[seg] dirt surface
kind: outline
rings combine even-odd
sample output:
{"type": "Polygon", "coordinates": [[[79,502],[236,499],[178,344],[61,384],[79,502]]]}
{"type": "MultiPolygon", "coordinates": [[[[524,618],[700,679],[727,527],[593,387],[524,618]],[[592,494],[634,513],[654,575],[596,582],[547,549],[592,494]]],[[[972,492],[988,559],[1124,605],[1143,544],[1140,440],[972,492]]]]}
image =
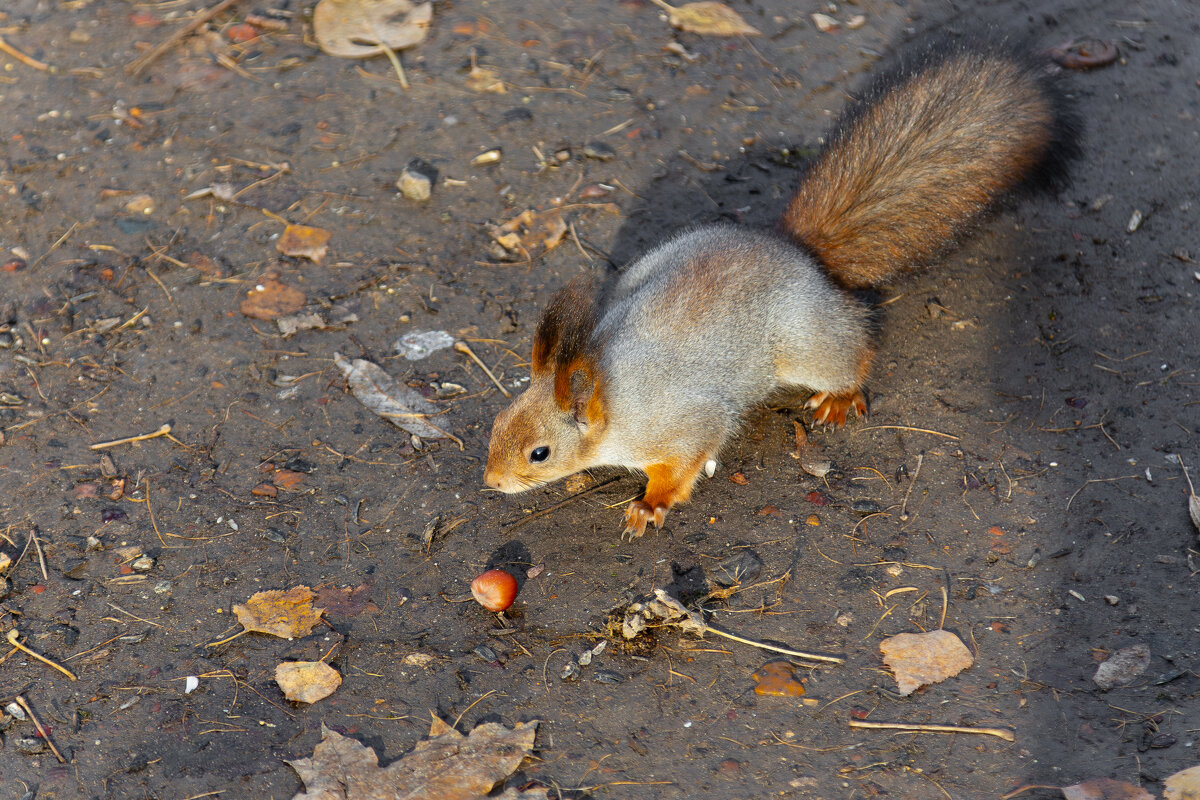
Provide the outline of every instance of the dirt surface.
{"type": "Polygon", "coordinates": [[[820,33],[806,6],[777,0],[731,4],[766,35],[748,41],[675,33],[650,3],[438,2],[429,39],[401,55],[411,88],[402,90],[386,58],[352,62],[320,54],[309,36],[310,1],[243,2],[133,77],[124,66],[210,3],[8,0],[0,13],[4,41],[53,71],[0,54],[0,250],[0,551],[15,561],[0,584],[0,627],[78,674],[78,682],[21,653],[0,652],[0,701],[24,697],[67,762],[61,765],[27,722],[0,715],[0,798],[290,798],[302,785],[285,760],[311,755],[324,723],[395,761],[427,734],[431,711],[466,732],[481,722],[541,720],[536,754],[508,785],[538,781],[574,796],[685,798],[995,797],[1025,783],[1063,785],[1109,776],[1160,791],[1162,778],[1196,763],[1200,698],[1196,542],[1177,454],[1200,475],[1197,187],[1200,183],[1200,9],[1188,2],[857,2],[833,16],[865,15],[862,28],[820,33]],[[641,541],[621,542],[619,505],[642,487],[630,474],[536,518],[588,484],[558,484],[511,499],[481,491],[490,420],[506,403],[479,368],[452,348],[407,361],[392,346],[405,333],[437,330],[466,341],[508,388],[523,386],[535,315],[553,290],[578,274],[604,275],[683,225],[722,219],[769,226],[833,115],[878,60],[927,30],[959,35],[991,22],[1045,47],[1086,35],[1117,42],[1120,61],[1071,78],[1089,133],[1072,188],[999,214],[945,263],[882,290],[871,416],[837,432],[810,431],[811,448],[836,467],[824,482],[799,470],[790,409],[757,412],[691,501],[641,541]],[[773,657],[746,645],[662,629],[608,647],[567,681],[567,662],[605,639],[608,610],[657,587],[701,599],[731,557],[749,571],[728,599],[707,601],[714,623],[754,639],[848,656],[846,665],[799,670],[815,703],[754,693],[752,674],[773,657]],[[445,409],[437,423],[463,442],[417,441],[348,394],[334,354],[371,359],[445,409]],[[961,675],[902,699],[878,652],[885,636],[938,628],[943,618],[977,659],[961,675]],[[316,587],[328,622],[294,641],[240,631],[230,611],[259,590],[316,587]],[[572,229],[555,250],[505,261],[486,227],[561,202],[572,229]],[[242,314],[246,293],[274,277],[331,324],[284,338],[275,323],[242,314]],[[287,702],[273,680],[279,662],[325,658],[344,677],[339,690],[311,706],[287,702]],[[466,598],[472,577],[495,565],[510,566],[524,585],[506,624],[466,598]],[[1136,643],[1149,646],[1150,664],[1130,687],[1101,691],[1092,681],[1099,660],[1136,643]],[[1016,739],[850,729],[850,719],[1011,728],[1016,739]],[[324,264],[280,255],[275,244],[288,221],[332,232],[324,264]],[[405,199],[393,184],[413,157],[438,171],[430,200],[405,199]],[[503,80],[505,94],[471,89],[471,57],[503,80]],[[88,446],[167,425],[172,435],[95,451],[88,446]],[[247,13],[276,21],[243,42],[247,13]],[[499,162],[474,167],[473,157],[501,148],[499,162]]]}

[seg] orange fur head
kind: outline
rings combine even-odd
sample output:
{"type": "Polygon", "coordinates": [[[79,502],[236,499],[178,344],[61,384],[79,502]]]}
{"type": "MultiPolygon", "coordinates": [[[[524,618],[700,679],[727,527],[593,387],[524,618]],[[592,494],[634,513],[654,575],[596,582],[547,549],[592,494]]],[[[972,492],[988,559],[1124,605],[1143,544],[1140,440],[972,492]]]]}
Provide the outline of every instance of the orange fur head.
{"type": "Polygon", "coordinates": [[[493,426],[484,481],[489,486],[507,493],[521,492],[597,465],[591,460],[606,428],[603,384],[597,363],[598,347],[592,337],[595,325],[595,308],[581,286],[573,284],[560,291],[544,311],[534,337],[532,367],[533,379],[529,388],[497,416],[493,426]]]}

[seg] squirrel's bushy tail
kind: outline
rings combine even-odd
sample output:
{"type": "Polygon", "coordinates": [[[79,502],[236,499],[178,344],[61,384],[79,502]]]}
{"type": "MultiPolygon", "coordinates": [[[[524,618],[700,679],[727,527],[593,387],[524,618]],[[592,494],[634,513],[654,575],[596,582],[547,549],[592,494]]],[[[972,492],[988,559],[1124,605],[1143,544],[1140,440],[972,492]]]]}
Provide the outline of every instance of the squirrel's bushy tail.
{"type": "Polygon", "coordinates": [[[780,222],[784,231],[817,256],[835,280],[852,289],[878,284],[905,270],[928,262],[952,245],[971,224],[1000,198],[1022,188],[1056,187],[1064,181],[1067,163],[1078,152],[1078,122],[1046,61],[997,48],[958,44],[930,48],[878,78],[840,118],[826,145],[810,165],[780,222]]]}

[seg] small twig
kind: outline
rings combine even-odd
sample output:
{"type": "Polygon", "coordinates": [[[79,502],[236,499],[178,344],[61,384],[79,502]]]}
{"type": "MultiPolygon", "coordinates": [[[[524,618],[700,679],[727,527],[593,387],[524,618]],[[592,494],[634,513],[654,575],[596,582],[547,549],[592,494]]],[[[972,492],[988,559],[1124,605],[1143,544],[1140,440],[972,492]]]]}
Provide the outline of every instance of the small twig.
{"type": "Polygon", "coordinates": [[[793,650],[746,638],[724,631],[709,624],[704,624],[705,631],[745,644],[766,650],[811,661],[839,664],[844,664],[846,659],[840,656],[829,655],[793,650]]]}
{"type": "Polygon", "coordinates": [[[1131,475],[1129,476],[1120,476],[1112,478],[1096,479],[1089,479],[1077,490],[1070,497],[1066,506],[1065,511],[1069,511],[1074,499],[1081,492],[1089,485],[1095,483],[1118,481],[1124,479],[1139,479],[1144,476],[1138,475],[1131,475]]]}
{"type": "Polygon", "coordinates": [[[19,633],[15,628],[8,631],[6,638],[11,645],[34,658],[58,670],[67,676],[70,680],[74,681],[78,680],[77,676],[71,671],[55,662],[39,654],[18,641],[19,633]]]}
{"type": "Polygon", "coordinates": [[[860,428],[857,428],[852,432],[855,433],[872,430],[886,429],[903,430],[930,434],[958,441],[961,437],[933,430],[908,426],[896,425],[877,425],[860,428]]]}
{"type": "Polygon", "coordinates": [[[621,476],[615,476],[587,489],[577,493],[561,501],[510,523],[502,524],[501,528],[508,532],[534,519],[547,515],[584,496],[592,493],[618,480],[621,476]]]}
{"type": "Polygon", "coordinates": [[[61,237],[52,244],[50,248],[35,261],[31,268],[35,268],[43,262],[46,258],[66,241],[75,231],[79,226],[80,222],[75,222],[61,237]]]}
{"type": "Polygon", "coordinates": [[[493,382],[501,393],[507,398],[512,398],[511,393],[505,389],[487,366],[485,365],[465,342],[460,341],[455,343],[453,347],[455,351],[465,354],[477,364],[493,382]]]}
{"type": "Polygon", "coordinates": [[[50,72],[54,70],[50,65],[29,56],[18,50],[4,40],[3,37],[0,37],[0,51],[4,52],[20,62],[37,70],[45,72],[50,72]]]}
{"type": "Polygon", "coordinates": [[[874,722],[862,720],[849,719],[849,727],[856,728],[890,730],[896,730],[908,732],[957,733],[972,734],[981,734],[995,736],[1010,742],[1015,742],[1015,736],[1012,731],[1000,728],[967,727],[963,726],[939,725],[934,724],[874,722]]]}
{"type": "Polygon", "coordinates": [[[170,434],[172,427],[168,424],[164,424],[157,430],[151,433],[138,435],[91,445],[89,449],[94,450],[106,449],[115,446],[143,441],[170,434]]]}
{"type": "Polygon", "coordinates": [[[153,512],[151,502],[151,490],[149,477],[147,475],[146,480],[146,503],[149,516],[152,523],[152,527],[164,548],[167,546],[158,528],[153,512]]]}
{"type": "Polygon", "coordinates": [[[477,704],[490,695],[500,690],[492,689],[487,692],[478,698],[458,715],[451,727],[456,728],[463,717],[467,712],[477,704]]]}
{"type": "Polygon", "coordinates": [[[42,574],[45,581],[49,581],[44,555],[40,546],[40,542],[36,535],[36,528],[32,528],[29,535],[32,542],[37,553],[42,574]]]}
{"type": "Polygon", "coordinates": [[[903,521],[907,521],[907,504],[913,488],[919,476],[923,462],[923,453],[917,455],[917,464],[910,482],[910,484],[905,493],[902,503],[899,518],[903,521]]]}
{"type": "Polygon", "coordinates": [[[46,742],[60,763],[67,763],[50,738],[48,733],[37,718],[23,696],[19,695],[14,699],[29,716],[38,732],[46,742]]]}
{"type": "Polygon", "coordinates": [[[193,33],[219,14],[237,4],[241,0],[222,0],[210,8],[196,15],[190,23],[174,32],[162,42],[133,61],[126,66],[126,73],[135,77],[141,74],[147,67],[189,35],[193,33]]]}

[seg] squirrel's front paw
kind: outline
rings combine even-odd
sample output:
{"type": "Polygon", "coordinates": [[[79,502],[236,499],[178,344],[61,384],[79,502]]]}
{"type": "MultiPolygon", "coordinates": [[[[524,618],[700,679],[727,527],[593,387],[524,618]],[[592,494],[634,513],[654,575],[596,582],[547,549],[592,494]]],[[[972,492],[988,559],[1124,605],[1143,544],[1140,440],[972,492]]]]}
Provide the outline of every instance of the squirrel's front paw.
{"type": "Polygon", "coordinates": [[[644,534],[647,524],[652,521],[656,528],[661,528],[665,518],[666,506],[651,506],[643,501],[639,500],[631,502],[627,508],[625,516],[625,527],[623,531],[622,538],[626,535],[631,539],[640,537],[644,534]]]}
{"type": "Polygon", "coordinates": [[[845,425],[849,412],[853,409],[859,417],[864,417],[867,412],[866,398],[861,390],[855,390],[851,392],[840,394],[834,394],[827,392],[817,392],[806,402],[806,408],[814,409],[814,421],[821,424],[839,427],[845,425]]]}

